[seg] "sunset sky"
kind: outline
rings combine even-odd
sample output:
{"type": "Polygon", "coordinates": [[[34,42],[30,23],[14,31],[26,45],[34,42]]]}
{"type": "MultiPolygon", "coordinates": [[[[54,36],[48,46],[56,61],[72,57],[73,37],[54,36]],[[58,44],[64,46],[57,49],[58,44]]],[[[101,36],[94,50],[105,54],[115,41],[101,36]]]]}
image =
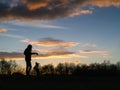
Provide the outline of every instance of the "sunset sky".
{"type": "Polygon", "coordinates": [[[7,60],[16,60],[17,63],[23,66],[25,66],[24,56],[23,53],[28,44],[33,44],[33,52],[37,52],[40,54],[37,56],[33,55],[32,61],[32,65],[37,61],[42,65],[47,64],[51,64],[55,65],[60,62],[64,62],[83,63],[88,64],[96,62],[100,63],[106,60],[110,60],[111,64],[120,61],[120,0],[0,0],[0,58],[4,58],[7,60]]]}

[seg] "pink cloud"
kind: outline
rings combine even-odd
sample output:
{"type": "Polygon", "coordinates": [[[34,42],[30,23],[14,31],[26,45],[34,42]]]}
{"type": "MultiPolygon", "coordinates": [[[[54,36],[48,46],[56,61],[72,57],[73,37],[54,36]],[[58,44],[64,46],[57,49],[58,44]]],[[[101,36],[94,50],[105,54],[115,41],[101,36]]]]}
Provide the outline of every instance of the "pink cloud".
{"type": "Polygon", "coordinates": [[[8,31],[7,30],[6,28],[1,28],[0,31],[0,33],[4,33],[8,31]]]}

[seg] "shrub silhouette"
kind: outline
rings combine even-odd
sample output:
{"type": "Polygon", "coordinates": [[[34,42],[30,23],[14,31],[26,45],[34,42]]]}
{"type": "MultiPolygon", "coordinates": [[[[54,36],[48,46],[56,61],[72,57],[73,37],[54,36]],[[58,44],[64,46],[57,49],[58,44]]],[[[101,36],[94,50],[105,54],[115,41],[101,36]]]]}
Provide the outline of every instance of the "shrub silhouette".
{"type": "Polygon", "coordinates": [[[9,61],[4,60],[6,59],[2,59],[0,62],[0,73],[3,74],[12,74],[15,70],[17,66],[16,62],[11,60],[9,61]]]}
{"type": "Polygon", "coordinates": [[[41,72],[43,75],[47,75],[54,74],[54,66],[51,64],[47,64],[49,65],[44,65],[41,70],[41,72]]]}
{"type": "Polygon", "coordinates": [[[56,68],[56,70],[57,74],[64,74],[65,68],[63,63],[59,63],[56,68]]]}

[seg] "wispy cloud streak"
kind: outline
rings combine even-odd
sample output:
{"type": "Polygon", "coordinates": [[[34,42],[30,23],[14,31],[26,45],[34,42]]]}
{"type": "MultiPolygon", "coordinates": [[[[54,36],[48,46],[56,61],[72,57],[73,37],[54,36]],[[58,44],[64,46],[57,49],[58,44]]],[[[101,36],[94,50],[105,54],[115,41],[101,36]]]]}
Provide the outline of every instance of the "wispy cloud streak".
{"type": "Polygon", "coordinates": [[[11,22],[9,23],[14,25],[21,26],[30,27],[39,28],[43,28],[56,29],[68,29],[66,27],[54,25],[51,25],[46,22],[38,21],[31,21],[33,22],[25,21],[13,21],[15,22],[11,22]]]}
{"type": "Polygon", "coordinates": [[[95,53],[93,54],[98,53],[106,53],[108,51],[102,50],[80,50],[80,53],[89,54],[95,53]]]}
{"type": "Polygon", "coordinates": [[[4,33],[0,33],[0,36],[13,38],[21,39],[25,38],[23,36],[11,34],[4,33]]]}
{"type": "Polygon", "coordinates": [[[80,50],[80,54],[93,54],[93,55],[97,54],[104,58],[110,58],[113,57],[108,54],[108,51],[104,50],[80,50]]]}

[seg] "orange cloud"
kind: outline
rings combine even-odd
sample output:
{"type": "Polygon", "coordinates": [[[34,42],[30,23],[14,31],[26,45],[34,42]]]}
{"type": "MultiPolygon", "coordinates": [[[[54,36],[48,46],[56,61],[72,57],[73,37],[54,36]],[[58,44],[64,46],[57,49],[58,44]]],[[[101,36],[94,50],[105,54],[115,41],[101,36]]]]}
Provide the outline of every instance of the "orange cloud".
{"type": "Polygon", "coordinates": [[[48,4],[45,2],[32,2],[30,3],[26,3],[28,8],[31,10],[34,10],[39,8],[46,7],[48,4]]]}
{"type": "Polygon", "coordinates": [[[47,6],[51,7],[49,6],[53,7],[66,6],[68,6],[66,5],[73,4],[70,6],[74,6],[71,8],[73,8],[77,7],[75,8],[80,7],[84,7],[88,5],[91,5],[101,7],[108,7],[112,5],[118,7],[120,7],[120,1],[118,0],[83,0],[85,1],[77,0],[72,0],[74,1],[70,0],[22,0],[22,2],[23,2],[29,7],[27,8],[33,9],[31,8],[36,9],[44,7],[49,7],[47,6]]]}
{"type": "Polygon", "coordinates": [[[57,53],[55,54],[44,54],[37,57],[34,59],[50,59],[50,58],[54,59],[63,58],[67,58],[78,57],[80,56],[74,53],[70,53],[62,54],[63,53],[59,54],[57,53]],[[41,58],[41,56],[42,56],[42,57],[41,58]]]}
{"type": "Polygon", "coordinates": [[[8,29],[2,28],[0,29],[0,33],[4,33],[8,31],[6,30],[8,29]]]}
{"type": "Polygon", "coordinates": [[[27,5],[27,7],[31,10],[33,10],[46,7],[50,8],[55,7],[53,8],[58,7],[68,4],[69,4],[70,0],[22,0],[23,3],[27,5]]]}
{"type": "Polygon", "coordinates": [[[69,17],[80,16],[78,15],[87,14],[92,14],[92,10],[77,10],[74,12],[69,14],[69,17]]]}
{"type": "Polygon", "coordinates": [[[118,7],[120,7],[120,0],[88,0],[91,1],[90,4],[100,7],[108,7],[112,5],[118,7]]]}
{"type": "Polygon", "coordinates": [[[71,42],[60,40],[55,39],[51,38],[43,38],[37,41],[31,41],[27,39],[23,40],[20,41],[27,43],[30,43],[34,45],[48,47],[62,47],[67,48],[76,46],[80,43],[71,42]]]}

